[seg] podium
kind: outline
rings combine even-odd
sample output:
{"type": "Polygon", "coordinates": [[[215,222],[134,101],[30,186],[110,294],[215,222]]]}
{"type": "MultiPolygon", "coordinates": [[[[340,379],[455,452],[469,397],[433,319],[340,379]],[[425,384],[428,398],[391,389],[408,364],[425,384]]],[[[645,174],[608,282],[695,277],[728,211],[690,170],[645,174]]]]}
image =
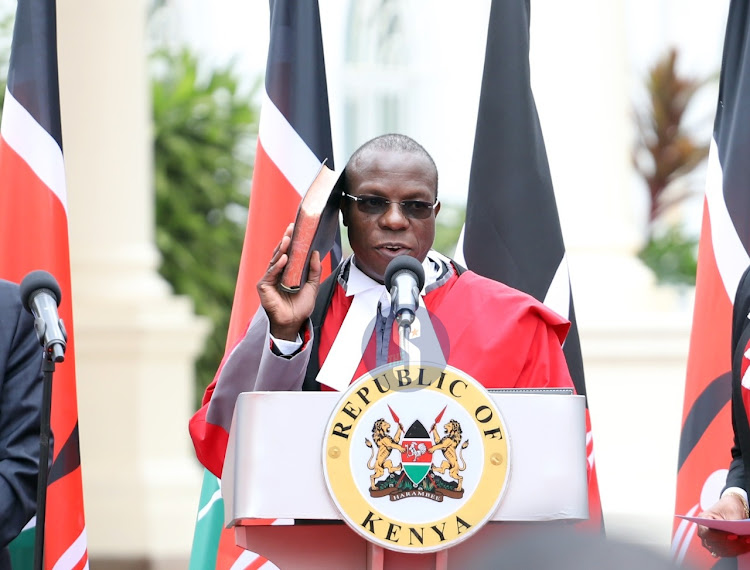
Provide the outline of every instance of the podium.
{"type": "Polygon", "coordinates": [[[342,396],[336,392],[257,392],[241,394],[236,403],[222,479],[226,526],[234,527],[237,544],[267,558],[283,570],[299,569],[449,569],[490,567],[498,542],[520,525],[583,520],[588,518],[585,410],[584,397],[570,394],[489,390],[490,396],[503,417],[511,445],[507,485],[498,506],[487,522],[466,539],[444,550],[422,554],[391,551],[370,542],[341,521],[342,517],[330,495],[323,470],[322,449],[324,434],[332,411],[342,396]]]}

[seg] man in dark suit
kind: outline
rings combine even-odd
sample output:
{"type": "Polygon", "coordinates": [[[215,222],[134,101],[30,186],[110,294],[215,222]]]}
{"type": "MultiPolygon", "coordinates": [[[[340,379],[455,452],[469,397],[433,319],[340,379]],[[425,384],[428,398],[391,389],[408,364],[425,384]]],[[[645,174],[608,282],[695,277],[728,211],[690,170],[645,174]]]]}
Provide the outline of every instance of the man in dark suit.
{"type": "Polygon", "coordinates": [[[42,377],[42,349],[35,333],[32,315],[22,307],[18,285],[4,280],[0,280],[0,570],[10,569],[10,557],[6,547],[19,533],[35,513],[37,483],[39,468],[40,433],[43,382],[42,377]]]}

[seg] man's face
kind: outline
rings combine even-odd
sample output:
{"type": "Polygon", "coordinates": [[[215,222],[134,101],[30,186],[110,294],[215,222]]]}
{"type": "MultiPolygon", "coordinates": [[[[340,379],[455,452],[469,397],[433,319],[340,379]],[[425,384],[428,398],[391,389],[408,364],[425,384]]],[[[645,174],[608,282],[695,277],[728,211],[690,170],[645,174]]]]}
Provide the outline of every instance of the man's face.
{"type": "MultiPolygon", "coordinates": [[[[439,203],[425,219],[409,218],[398,204],[391,203],[382,215],[363,213],[352,199],[343,198],[342,210],[344,223],[348,228],[348,238],[359,268],[376,281],[383,282],[387,264],[398,255],[409,255],[423,261],[433,243],[435,235],[435,217],[439,210],[439,203]]],[[[407,200],[418,200],[430,203],[435,202],[436,186],[434,171],[426,158],[418,154],[395,151],[373,150],[362,156],[355,168],[347,171],[348,193],[354,196],[375,196],[384,198],[392,202],[401,202],[407,200]]]]}

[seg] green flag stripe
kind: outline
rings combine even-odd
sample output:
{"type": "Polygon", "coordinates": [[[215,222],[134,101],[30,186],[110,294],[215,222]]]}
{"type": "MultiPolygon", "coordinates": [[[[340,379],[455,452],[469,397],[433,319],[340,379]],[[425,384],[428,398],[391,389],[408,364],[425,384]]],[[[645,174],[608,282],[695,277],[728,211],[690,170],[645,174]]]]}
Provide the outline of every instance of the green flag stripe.
{"type": "Polygon", "coordinates": [[[204,470],[204,476],[202,486],[190,559],[189,570],[204,570],[210,568],[215,568],[221,532],[223,527],[223,502],[221,498],[219,480],[207,470],[204,470]]]}
{"type": "Polygon", "coordinates": [[[223,511],[223,501],[220,489],[217,489],[209,498],[207,502],[204,504],[202,498],[199,505],[200,509],[197,516],[197,522],[199,522],[213,510],[217,505],[218,502],[220,507],[221,505],[223,511]]]}
{"type": "Polygon", "coordinates": [[[33,517],[22,531],[8,546],[11,558],[11,568],[19,570],[33,568],[34,558],[35,532],[36,517],[33,517]]]}

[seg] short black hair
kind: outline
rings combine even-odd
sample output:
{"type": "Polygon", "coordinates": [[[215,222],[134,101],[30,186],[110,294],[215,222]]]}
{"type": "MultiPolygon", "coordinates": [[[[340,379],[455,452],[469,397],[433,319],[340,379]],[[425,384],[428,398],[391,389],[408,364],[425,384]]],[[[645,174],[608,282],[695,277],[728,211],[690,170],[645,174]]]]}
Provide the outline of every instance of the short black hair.
{"type": "Polygon", "coordinates": [[[360,146],[351,156],[342,174],[340,181],[340,186],[343,192],[348,192],[347,170],[352,171],[356,171],[359,166],[360,161],[370,152],[375,151],[391,151],[416,154],[425,158],[430,165],[434,178],[435,199],[437,199],[438,187],[438,173],[436,164],[430,154],[425,150],[423,146],[410,137],[406,135],[394,133],[389,133],[371,139],[360,146]]]}

